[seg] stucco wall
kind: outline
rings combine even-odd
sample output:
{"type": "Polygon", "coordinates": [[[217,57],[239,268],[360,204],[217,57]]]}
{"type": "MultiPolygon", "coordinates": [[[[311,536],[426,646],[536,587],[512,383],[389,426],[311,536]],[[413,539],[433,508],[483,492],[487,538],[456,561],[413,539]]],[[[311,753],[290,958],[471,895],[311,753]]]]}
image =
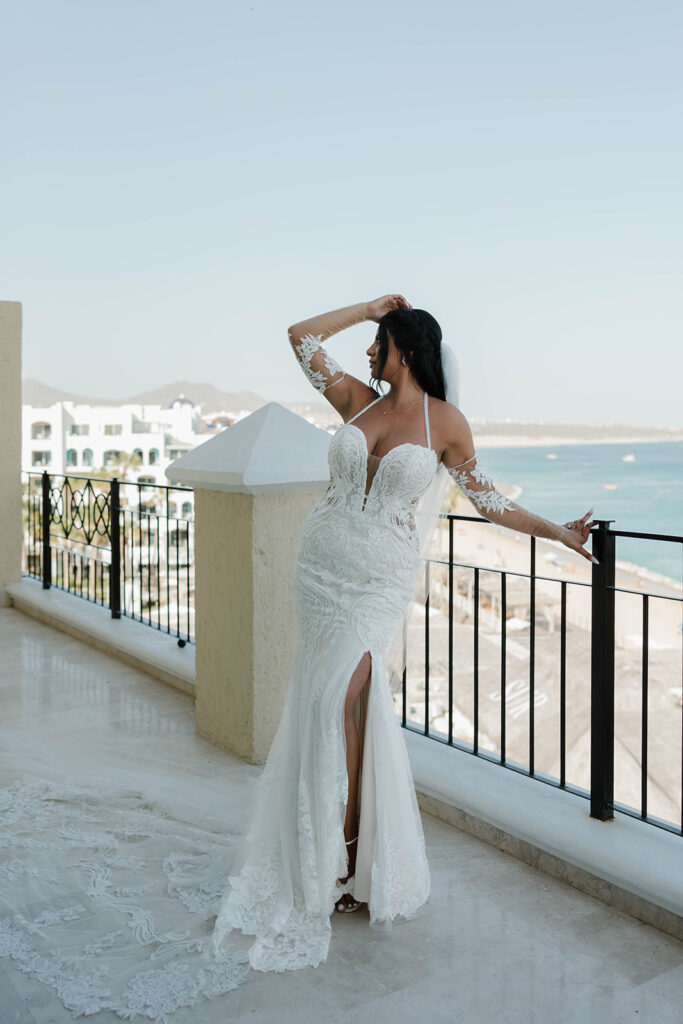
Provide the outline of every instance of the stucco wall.
{"type": "Polygon", "coordinates": [[[196,680],[196,727],[198,734],[254,763],[264,763],[278,723],[294,657],[297,635],[293,596],[293,574],[296,545],[302,520],[324,491],[247,494],[200,490],[195,492],[196,625],[197,663],[196,680]]]}
{"type": "Polygon", "coordinates": [[[17,302],[0,301],[0,436],[1,440],[0,447],[0,604],[9,605],[9,599],[5,591],[7,585],[20,579],[21,573],[21,479],[20,475],[21,453],[21,333],[22,311],[21,304],[17,302]]]}

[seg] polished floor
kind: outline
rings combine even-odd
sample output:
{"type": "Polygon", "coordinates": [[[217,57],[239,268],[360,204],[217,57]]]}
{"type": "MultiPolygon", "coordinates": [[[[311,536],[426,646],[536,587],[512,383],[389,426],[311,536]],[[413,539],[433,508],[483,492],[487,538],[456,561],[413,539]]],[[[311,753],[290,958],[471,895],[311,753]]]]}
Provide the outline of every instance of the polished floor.
{"type": "MultiPolygon", "coordinates": [[[[683,944],[429,816],[424,816],[433,893],[427,914],[395,927],[388,937],[370,930],[365,912],[335,917],[329,958],[321,967],[278,975],[256,974],[231,993],[172,1015],[168,1024],[213,1024],[239,1022],[286,1024],[444,1022],[451,1024],[611,1024],[634,1021],[643,1024],[679,1024],[683,1018],[683,944]]],[[[195,736],[192,699],[10,608],[0,610],[0,751],[0,788],[24,776],[131,785],[169,803],[189,822],[219,820],[238,830],[244,820],[249,780],[260,772],[195,736]]],[[[7,957],[0,958],[0,1024],[63,1024],[74,1019],[50,988],[20,972],[7,957]]],[[[121,1020],[102,1011],[86,1018],[96,1024],[121,1020]]]]}

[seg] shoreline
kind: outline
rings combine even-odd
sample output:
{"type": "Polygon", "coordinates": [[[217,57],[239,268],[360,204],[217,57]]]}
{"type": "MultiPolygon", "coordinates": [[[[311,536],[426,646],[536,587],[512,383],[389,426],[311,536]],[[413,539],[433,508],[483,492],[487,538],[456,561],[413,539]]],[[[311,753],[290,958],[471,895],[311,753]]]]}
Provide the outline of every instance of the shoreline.
{"type": "Polygon", "coordinates": [[[633,437],[610,437],[598,439],[562,438],[551,436],[546,436],[538,438],[521,435],[516,436],[494,435],[475,435],[477,431],[473,430],[479,448],[555,447],[573,445],[614,444],[642,444],[666,442],[683,442],[683,437],[671,437],[659,436],[651,438],[633,437]]]}

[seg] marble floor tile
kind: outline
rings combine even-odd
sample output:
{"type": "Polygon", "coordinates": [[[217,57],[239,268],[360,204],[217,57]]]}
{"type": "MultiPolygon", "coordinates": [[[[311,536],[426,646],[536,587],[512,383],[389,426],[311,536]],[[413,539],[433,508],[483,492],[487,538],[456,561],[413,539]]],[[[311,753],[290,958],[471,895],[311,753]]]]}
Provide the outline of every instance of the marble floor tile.
{"type": "MultiPolygon", "coordinates": [[[[367,910],[332,917],[333,935],[327,962],[318,968],[280,974],[252,972],[247,982],[224,996],[172,1014],[168,1024],[385,1024],[594,1024],[674,1024],[683,1023],[683,944],[429,815],[422,815],[433,887],[430,902],[414,920],[396,923],[389,933],[370,929],[367,910]]],[[[7,786],[22,777],[65,779],[133,788],[188,823],[233,832],[243,829],[259,769],[215,747],[194,733],[193,699],[70,637],[9,608],[0,610],[0,750],[0,785],[7,786]]],[[[52,990],[15,969],[7,957],[0,960],[0,1024],[63,1024],[74,1020],[52,990]]],[[[112,1024],[120,1018],[103,1012],[87,1018],[95,1024],[112,1024]]]]}

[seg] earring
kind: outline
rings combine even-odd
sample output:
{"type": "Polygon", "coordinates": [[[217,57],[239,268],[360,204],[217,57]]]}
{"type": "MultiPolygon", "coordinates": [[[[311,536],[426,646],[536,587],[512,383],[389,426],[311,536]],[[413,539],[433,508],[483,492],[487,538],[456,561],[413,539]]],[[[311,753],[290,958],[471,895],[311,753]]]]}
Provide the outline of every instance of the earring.
{"type": "Polygon", "coordinates": [[[407,363],[405,357],[406,356],[402,356],[402,363],[403,365],[407,365],[407,363]]]}

